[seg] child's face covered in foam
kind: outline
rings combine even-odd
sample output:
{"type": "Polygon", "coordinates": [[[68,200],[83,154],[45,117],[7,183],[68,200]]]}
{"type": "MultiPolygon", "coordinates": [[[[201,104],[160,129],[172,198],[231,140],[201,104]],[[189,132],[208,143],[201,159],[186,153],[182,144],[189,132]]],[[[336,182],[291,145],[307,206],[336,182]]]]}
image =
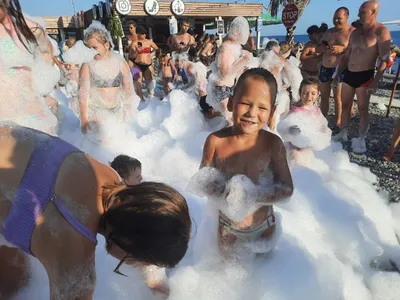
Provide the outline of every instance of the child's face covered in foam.
{"type": "Polygon", "coordinates": [[[252,78],[248,78],[243,82],[242,87],[238,87],[236,93],[230,100],[233,107],[233,119],[234,127],[244,134],[249,134],[256,133],[262,129],[269,121],[273,113],[271,94],[270,87],[265,81],[252,78]]]}
{"type": "Polygon", "coordinates": [[[304,85],[301,90],[301,96],[300,100],[302,105],[305,106],[310,106],[315,104],[319,96],[319,92],[318,87],[314,85],[308,84],[309,85],[304,85]]]}

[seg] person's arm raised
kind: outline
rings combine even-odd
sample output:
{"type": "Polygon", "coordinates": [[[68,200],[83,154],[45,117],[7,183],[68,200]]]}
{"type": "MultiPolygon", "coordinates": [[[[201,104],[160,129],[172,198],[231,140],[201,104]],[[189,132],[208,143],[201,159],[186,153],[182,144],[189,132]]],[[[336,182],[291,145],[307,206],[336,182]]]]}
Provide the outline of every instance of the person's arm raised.
{"type": "Polygon", "coordinates": [[[218,59],[219,62],[218,67],[221,78],[223,78],[227,76],[233,76],[237,77],[242,71],[246,65],[251,59],[253,57],[252,53],[248,52],[235,61],[234,63],[230,65],[226,63],[228,57],[232,55],[227,46],[223,45],[219,48],[218,59]]]}

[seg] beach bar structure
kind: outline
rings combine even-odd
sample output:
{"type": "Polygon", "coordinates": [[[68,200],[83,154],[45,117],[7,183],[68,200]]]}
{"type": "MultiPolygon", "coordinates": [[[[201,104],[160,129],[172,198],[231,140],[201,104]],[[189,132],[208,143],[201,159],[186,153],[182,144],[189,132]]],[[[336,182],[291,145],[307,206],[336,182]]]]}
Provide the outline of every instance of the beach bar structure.
{"type": "Polygon", "coordinates": [[[50,37],[56,38],[60,40],[64,40],[70,36],[74,36],[78,38],[78,39],[82,38],[82,31],[84,27],[84,23],[82,19],[82,15],[80,14],[76,16],[68,16],[54,17],[48,16],[42,17],[45,23],[46,28],[46,32],[50,37]]]}
{"type": "MultiPolygon", "coordinates": [[[[129,1],[131,9],[126,15],[120,15],[125,34],[128,34],[128,25],[129,21],[133,21],[139,25],[144,25],[148,30],[148,38],[152,39],[156,44],[164,45],[170,33],[170,29],[171,19],[182,20],[188,20],[195,33],[202,34],[206,28],[206,25],[215,24],[215,29],[218,20],[219,24],[224,23],[224,33],[230,21],[239,16],[255,19],[259,19],[264,16],[262,3],[241,3],[219,2],[188,2],[180,0],[171,1],[159,0],[123,0],[129,1]],[[173,2],[178,1],[183,5],[183,10],[178,11],[173,9],[173,2]],[[156,14],[150,13],[149,4],[152,8],[155,4],[158,10],[156,14]]],[[[53,35],[58,35],[59,39],[65,39],[69,33],[78,34],[84,28],[88,27],[93,20],[97,20],[107,25],[110,14],[109,5],[115,9],[116,3],[104,2],[101,1],[91,7],[93,8],[79,13],[79,17],[45,17],[47,31],[53,35]],[[81,20],[81,25],[76,22],[75,18],[81,20]]],[[[223,28],[219,27],[218,31],[221,32],[223,28]]]]}

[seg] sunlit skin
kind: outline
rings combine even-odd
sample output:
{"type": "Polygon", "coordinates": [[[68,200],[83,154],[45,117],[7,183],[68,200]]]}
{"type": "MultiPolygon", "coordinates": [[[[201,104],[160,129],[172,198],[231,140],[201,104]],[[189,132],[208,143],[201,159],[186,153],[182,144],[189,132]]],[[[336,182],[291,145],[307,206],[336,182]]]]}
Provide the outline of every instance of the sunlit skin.
{"type": "Polygon", "coordinates": [[[368,79],[359,86],[353,86],[349,84],[345,78],[342,89],[342,105],[341,128],[340,134],[335,137],[336,140],[347,141],[349,136],[347,136],[349,123],[351,116],[351,110],[355,94],[357,97],[357,103],[360,115],[359,132],[361,152],[365,152],[365,137],[367,133],[369,124],[369,112],[368,110],[370,97],[376,90],[386,68],[388,59],[390,53],[391,37],[390,32],[387,28],[377,21],[379,9],[379,1],[366,1],[361,6],[358,14],[362,27],[356,29],[351,35],[348,48],[340,62],[338,69],[339,73],[347,69],[355,74],[350,75],[356,77],[358,72],[370,72],[376,69],[376,62],[379,57],[382,58],[374,76],[368,79]]]}
{"type": "MultiPolygon", "coordinates": [[[[266,169],[272,170],[274,181],[280,182],[289,189],[273,192],[269,197],[275,199],[268,202],[273,202],[291,195],[292,182],[287,164],[285,151],[282,141],[275,135],[262,129],[273,118],[274,110],[270,86],[264,80],[253,78],[248,78],[236,88],[236,94],[229,99],[228,109],[233,112],[233,126],[215,132],[208,137],[204,146],[201,168],[206,166],[213,167],[221,171],[229,178],[237,174],[244,174],[254,182],[258,182],[260,177],[266,169]]],[[[271,208],[270,205],[265,205],[239,222],[230,221],[233,227],[239,229],[249,229],[259,225],[265,221],[271,208]]],[[[219,242],[223,253],[228,249],[233,250],[236,236],[223,230],[223,226],[219,225],[219,242]]],[[[275,232],[275,225],[271,225],[261,234],[260,238],[270,237],[275,232]]]]}
{"type": "MultiPolygon", "coordinates": [[[[353,32],[355,28],[348,24],[349,16],[347,13],[346,9],[339,9],[334,12],[333,21],[334,27],[329,29],[322,37],[316,51],[323,54],[322,59],[322,67],[327,68],[337,68],[348,46],[351,33],[353,32]],[[329,44],[327,45],[322,43],[323,40],[329,44]]],[[[321,90],[321,110],[324,116],[327,116],[329,109],[329,105],[331,89],[337,87],[334,90],[336,125],[340,127],[342,110],[341,95],[342,85],[338,81],[340,73],[331,79],[333,80],[325,82],[321,82],[320,86],[321,90]]]]}
{"type": "Polygon", "coordinates": [[[169,48],[176,52],[181,53],[187,52],[190,48],[190,46],[194,44],[195,42],[194,37],[189,34],[188,31],[190,27],[190,25],[188,22],[184,21],[181,25],[181,29],[179,33],[175,35],[174,34],[170,40],[169,38],[169,45],[168,43],[169,48]]]}

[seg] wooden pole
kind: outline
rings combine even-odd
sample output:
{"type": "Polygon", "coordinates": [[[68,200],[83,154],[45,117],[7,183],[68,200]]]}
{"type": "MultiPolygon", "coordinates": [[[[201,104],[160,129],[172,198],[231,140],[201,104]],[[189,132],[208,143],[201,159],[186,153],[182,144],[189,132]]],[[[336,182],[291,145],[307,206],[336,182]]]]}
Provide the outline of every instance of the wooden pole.
{"type": "Polygon", "coordinates": [[[399,61],[397,73],[395,78],[394,80],[394,84],[391,95],[387,111],[386,117],[388,117],[390,113],[391,108],[397,86],[399,78],[400,72],[400,63],[399,61]]]}

